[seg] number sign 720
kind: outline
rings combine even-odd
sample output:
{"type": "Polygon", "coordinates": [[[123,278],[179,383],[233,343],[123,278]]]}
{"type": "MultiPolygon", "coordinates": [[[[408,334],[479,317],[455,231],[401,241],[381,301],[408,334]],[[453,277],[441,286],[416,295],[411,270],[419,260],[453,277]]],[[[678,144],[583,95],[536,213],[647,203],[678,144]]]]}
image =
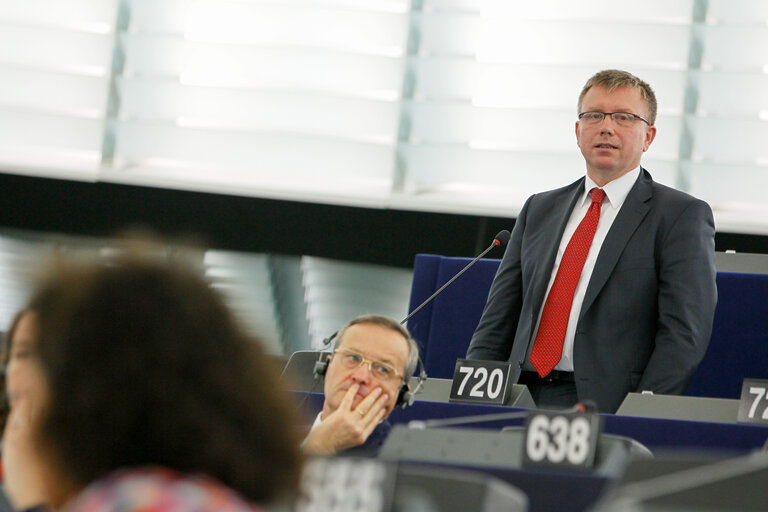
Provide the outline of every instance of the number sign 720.
{"type": "Polygon", "coordinates": [[[488,380],[488,384],[486,389],[488,398],[494,399],[498,397],[501,391],[504,377],[502,370],[498,368],[492,370],[489,378],[487,369],[483,367],[474,368],[470,367],[462,367],[458,369],[464,376],[459,387],[458,394],[463,394],[465,386],[473,374],[478,380],[469,392],[469,396],[480,398],[484,398],[485,394],[483,388],[488,380]]]}
{"type": "Polygon", "coordinates": [[[456,364],[450,398],[451,401],[503,404],[506,397],[509,384],[510,363],[504,362],[469,360],[459,359],[456,364]]]}

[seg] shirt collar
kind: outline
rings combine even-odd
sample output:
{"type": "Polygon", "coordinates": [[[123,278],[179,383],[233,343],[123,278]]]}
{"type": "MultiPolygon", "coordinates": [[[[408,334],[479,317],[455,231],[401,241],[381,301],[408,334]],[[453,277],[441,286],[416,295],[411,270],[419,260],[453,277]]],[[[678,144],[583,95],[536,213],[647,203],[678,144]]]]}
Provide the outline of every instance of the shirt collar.
{"type": "Polygon", "coordinates": [[[602,188],[605,192],[606,196],[603,206],[607,204],[616,209],[620,208],[639,176],[640,172],[640,165],[633,170],[618,178],[611,181],[604,186],[600,187],[587,175],[585,179],[584,190],[579,204],[583,206],[586,203],[592,201],[589,193],[594,187],[602,188]]]}

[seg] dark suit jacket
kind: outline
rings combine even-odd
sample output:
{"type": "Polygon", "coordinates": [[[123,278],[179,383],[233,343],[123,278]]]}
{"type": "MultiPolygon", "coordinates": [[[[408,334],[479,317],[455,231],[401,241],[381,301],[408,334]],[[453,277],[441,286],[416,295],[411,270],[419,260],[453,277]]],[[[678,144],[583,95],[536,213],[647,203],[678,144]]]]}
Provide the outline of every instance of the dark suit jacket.
{"type": "MultiPolygon", "coordinates": [[[[674,189],[655,183],[647,171],[643,169],[626,199],[607,235],[599,252],[578,320],[574,344],[574,374],[579,400],[594,400],[600,411],[614,413],[628,392],[646,390],[666,394],[682,394],[705,353],[711,332],[717,296],[715,281],[714,244],[714,223],[710,207],[704,202],[674,189]]],[[[583,178],[567,187],[534,195],[525,204],[515,224],[510,241],[489,293],[488,301],[467,353],[467,358],[512,361],[519,377],[543,302],[561,238],[576,201],[585,190],[583,178]]]]}

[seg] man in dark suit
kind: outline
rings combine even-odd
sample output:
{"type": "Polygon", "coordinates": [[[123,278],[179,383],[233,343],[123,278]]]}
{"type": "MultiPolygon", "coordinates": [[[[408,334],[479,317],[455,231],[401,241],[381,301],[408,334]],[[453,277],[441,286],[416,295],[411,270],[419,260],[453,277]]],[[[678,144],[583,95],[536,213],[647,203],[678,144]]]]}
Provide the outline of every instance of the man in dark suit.
{"type": "Polygon", "coordinates": [[[640,166],[641,157],[654,140],[657,103],[650,85],[625,71],[606,70],[591,77],[580,94],[576,138],[586,163],[586,176],[566,187],[534,195],[527,200],[516,221],[510,241],[490,291],[483,314],[468,349],[467,358],[513,361],[518,381],[528,385],[538,406],[567,407],[583,400],[593,400],[601,411],[614,413],[628,392],[645,390],[666,394],[682,394],[706,351],[712,327],[716,298],[714,251],[714,223],[710,207],[701,200],[653,181],[650,174],[640,166]]]}

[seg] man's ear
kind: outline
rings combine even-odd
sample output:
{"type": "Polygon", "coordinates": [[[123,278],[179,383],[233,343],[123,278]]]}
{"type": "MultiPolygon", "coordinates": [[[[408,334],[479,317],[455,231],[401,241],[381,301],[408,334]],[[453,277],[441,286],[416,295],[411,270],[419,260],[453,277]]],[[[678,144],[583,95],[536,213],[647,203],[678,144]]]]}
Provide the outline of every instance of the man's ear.
{"type": "Polygon", "coordinates": [[[645,137],[643,148],[643,152],[647,151],[655,138],[657,130],[655,126],[651,126],[646,128],[646,132],[645,137]]]}

